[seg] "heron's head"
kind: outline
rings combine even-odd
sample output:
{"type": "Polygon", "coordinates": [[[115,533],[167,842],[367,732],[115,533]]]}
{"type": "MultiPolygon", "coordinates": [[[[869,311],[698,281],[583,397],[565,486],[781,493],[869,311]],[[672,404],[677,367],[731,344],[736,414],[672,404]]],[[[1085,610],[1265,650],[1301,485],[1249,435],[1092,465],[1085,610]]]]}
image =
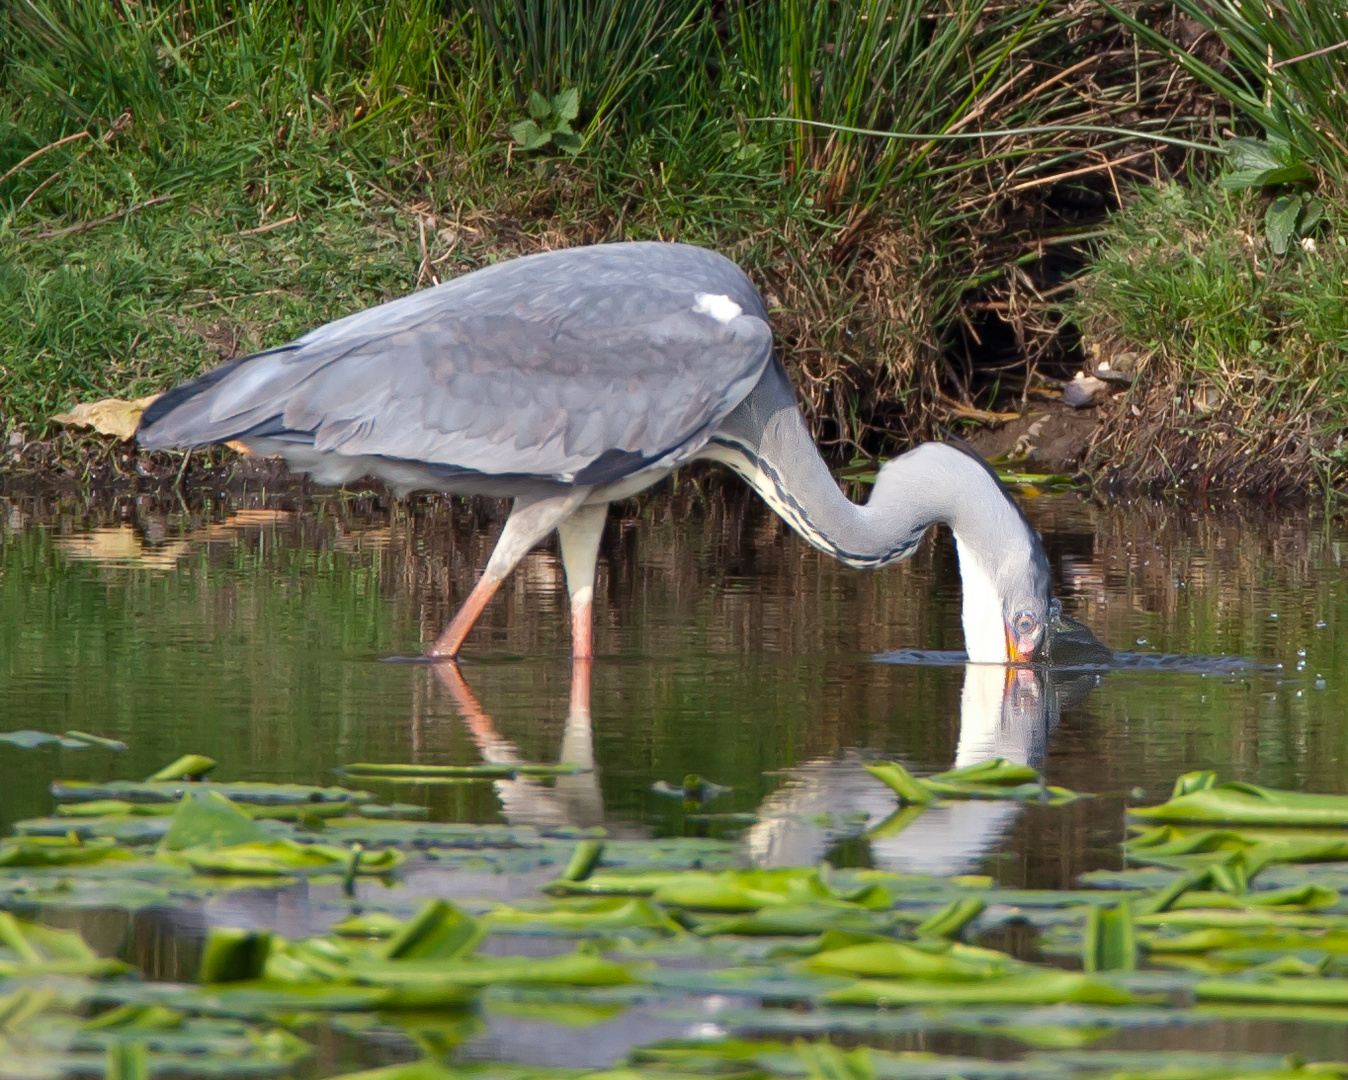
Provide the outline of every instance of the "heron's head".
{"type": "Polygon", "coordinates": [[[911,522],[914,539],[931,523],[945,522],[956,540],[962,588],[962,620],[967,656],[974,663],[1017,664],[1046,661],[1052,599],[1049,563],[1039,536],[994,473],[980,457],[954,444],[926,443],[888,463],[879,472],[871,502],[892,516],[911,522]]]}
{"type": "Polygon", "coordinates": [[[1026,524],[1032,542],[1029,560],[1002,559],[994,577],[1007,663],[1031,663],[1045,659],[1050,630],[1052,597],[1048,563],[1037,534],[1026,524]]]}

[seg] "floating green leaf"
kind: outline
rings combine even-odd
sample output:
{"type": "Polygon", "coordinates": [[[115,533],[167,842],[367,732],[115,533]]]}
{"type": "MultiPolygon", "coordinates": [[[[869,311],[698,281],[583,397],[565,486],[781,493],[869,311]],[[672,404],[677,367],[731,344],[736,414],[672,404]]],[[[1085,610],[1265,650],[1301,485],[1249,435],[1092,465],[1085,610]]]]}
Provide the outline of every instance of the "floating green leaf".
{"type": "Polygon", "coordinates": [[[561,876],[564,881],[580,881],[590,876],[601,860],[604,848],[603,842],[596,840],[582,840],[578,844],[561,876]]]}
{"type": "Polygon", "coordinates": [[[0,733],[0,743],[6,743],[22,749],[33,749],[50,746],[66,749],[86,749],[90,744],[86,741],[66,736],[25,729],[15,731],[0,733]]]}
{"type": "Polygon", "coordinates": [[[90,865],[108,860],[124,860],[133,857],[109,841],[83,841],[78,838],[60,837],[15,838],[0,845],[0,868],[90,865]]]}
{"type": "Polygon", "coordinates": [[[270,838],[263,829],[229,799],[218,791],[207,790],[198,792],[189,790],[185,792],[171,820],[168,830],[160,844],[161,851],[183,851],[190,848],[215,849],[237,845],[264,842],[270,838]]]}
{"type": "Polygon", "coordinates": [[[901,805],[926,805],[936,800],[934,794],[909,773],[903,766],[895,762],[875,762],[864,766],[867,772],[891,788],[898,797],[901,805]]]}
{"type": "Polygon", "coordinates": [[[364,780],[379,779],[415,782],[421,778],[509,778],[520,775],[537,776],[568,775],[576,773],[580,767],[574,763],[545,764],[529,763],[486,764],[461,766],[384,763],[354,763],[335,770],[342,775],[364,780]]]}
{"type": "Polygon", "coordinates": [[[208,984],[251,981],[261,978],[272,946],[272,934],[266,931],[231,928],[212,927],[208,934],[200,963],[198,978],[203,983],[208,984]]]}
{"type": "Polygon", "coordinates": [[[1337,827],[1348,826],[1348,796],[1313,794],[1275,790],[1241,782],[1228,782],[1177,796],[1158,806],[1129,809],[1129,817],[1143,821],[1239,824],[1274,826],[1337,827]]]}
{"type": "MultiPolygon", "coordinates": [[[[327,872],[342,873],[351,863],[352,856],[349,850],[324,845],[299,843],[293,840],[282,838],[214,848],[189,848],[180,852],[180,857],[199,873],[212,874],[279,876],[327,872]]],[[[398,868],[404,860],[402,853],[391,850],[359,852],[353,868],[356,873],[366,875],[380,875],[389,873],[398,868]]]]}
{"type": "Polygon", "coordinates": [[[128,748],[127,744],[119,740],[104,737],[77,730],[70,730],[65,733],[65,737],[116,752],[125,752],[128,748]]]}
{"type": "Polygon", "coordinates": [[[386,960],[430,959],[450,959],[464,955],[471,951],[482,937],[483,929],[479,922],[447,901],[436,899],[426,903],[411,921],[389,941],[383,955],[386,960]]]}
{"type": "Polygon", "coordinates": [[[217,763],[214,759],[198,754],[185,754],[147,778],[149,783],[182,780],[198,780],[215,768],[217,763]]]}
{"type": "Polygon", "coordinates": [[[1111,907],[1093,906],[1088,914],[1083,947],[1083,967],[1086,972],[1107,971],[1131,971],[1137,968],[1137,940],[1130,904],[1125,900],[1111,907]]]}
{"type": "Polygon", "coordinates": [[[978,917],[986,908],[986,904],[981,898],[971,897],[952,900],[945,908],[918,924],[914,931],[915,936],[919,938],[948,938],[957,936],[969,922],[978,917]]]}
{"type": "Polygon", "coordinates": [[[964,982],[997,979],[1026,969],[1026,965],[1002,953],[955,944],[930,942],[920,945],[892,941],[862,944],[820,953],[803,962],[805,968],[818,974],[855,976],[884,979],[908,978],[946,982],[964,982]]]}
{"type": "Polygon", "coordinates": [[[862,979],[849,988],[828,992],[823,999],[830,1004],[881,1007],[992,1004],[1041,1004],[1072,1003],[1117,1005],[1134,1004],[1138,999],[1128,991],[1090,975],[1064,971],[1039,970],[972,982],[942,982],[914,979],[903,981],[862,979]]]}
{"type": "Polygon", "coordinates": [[[1064,788],[1044,785],[1034,768],[1000,758],[992,758],[977,764],[923,778],[915,778],[900,765],[893,762],[876,762],[865,766],[867,771],[895,791],[902,805],[925,805],[937,798],[960,799],[1005,799],[1025,801],[1043,801],[1051,805],[1062,805],[1081,797],[1076,793],[1064,788]]]}

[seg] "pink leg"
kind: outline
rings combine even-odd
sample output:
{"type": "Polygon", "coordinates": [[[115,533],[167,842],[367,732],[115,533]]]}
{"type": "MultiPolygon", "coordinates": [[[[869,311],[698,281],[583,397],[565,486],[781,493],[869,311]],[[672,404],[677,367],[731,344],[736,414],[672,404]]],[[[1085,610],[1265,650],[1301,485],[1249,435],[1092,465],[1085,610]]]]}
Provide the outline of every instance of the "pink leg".
{"type": "MultiPolygon", "coordinates": [[[[595,504],[581,507],[558,527],[559,537],[571,608],[572,655],[575,660],[590,660],[593,656],[593,600],[595,572],[599,546],[608,510],[608,504],[595,504]]],[[[588,668],[586,682],[588,688],[588,668]]]]}
{"type": "Polygon", "coordinates": [[[592,595],[571,601],[571,614],[572,654],[574,661],[591,660],[593,656],[593,606],[592,595]]]}
{"type": "Polygon", "coordinates": [[[583,657],[573,654],[571,669],[571,679],[569,705],[571,716],[583,715],[588,718],[591,707],[591,677],[593,662],[592,658],[587,656],[583,657]]]}
{"type": "Polygon", "coordinates": [[[562,495],[530,500],[517,498],[484,571],[468,597],[445,629],[425,653],[431,659],[452,659],[456,657],[466,637],[502,582],[530,549],[566,520],[584,500],[590,489],[579,488],[562,495]]]}
{"type": "Polygon", "coordinates": [[[438,659],[451,659],[456,657],[467,635],[501,584],[500,579],[494,580],[483,574],[453,618],[426,653],[428,657],[438,659]]]}

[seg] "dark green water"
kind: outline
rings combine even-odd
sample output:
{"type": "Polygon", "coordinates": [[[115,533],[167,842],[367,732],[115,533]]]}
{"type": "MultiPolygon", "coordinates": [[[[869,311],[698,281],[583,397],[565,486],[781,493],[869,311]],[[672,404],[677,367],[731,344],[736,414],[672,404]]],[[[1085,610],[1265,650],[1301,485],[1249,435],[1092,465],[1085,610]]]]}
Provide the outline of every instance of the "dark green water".
{"type": "MultiPolygon", "coordinates": [[[[184,751],[218,758],[217,778],[332,783],[333,769],[358,760],[466,764],[486,759],[576,760],[595,769],[548,786],[522,782],[400,789],[398,798],[428,804],[435,820],[603,825],[615,836],[686,835],[706,829],[651,786],[696,773],[734,789],[708,808],[761,814],[743,837],[749,855],[764,863],[801,864],[827,857],[840,864],[990,874],[1007,884],[1063,888],[1084,870],[1119,866],[1125,802],[1164,799],[1177,773],[1200,768],[1285,789],[1348,792],[1348,627],[1342,531],[1299,514],[1040,497],[1026,507],[1045,538],[1063,606],[1132,662],[1120,671],[1069,678],[894,661],[899,650],[960,648],[958,571],[948,537],[932,537],[912,562],[871,575],[847,570],[810,550],[759,504],[713,482],[628,505],[612,516],[601,557],[591,714],[569,709],[568,618],[556,552],[536,551],[495,601],[464,651],[466,691],[411,658],[437,633],[486,561],[504,507],[433,502],[394,506],[369,498],[245,495],[192,506],[146,498],[11,497],[0,505],[0,731],[81,729],[129,743],[126,753],[0,747],[0,826],[51,812],[54,779],[141,779],[184,751]],[[932,772],[991,753],[1031,760],[1055,783],[1101,797],[1058,809],[972,802],[935,809],[893,839],[840,839],[839,821],[876,823],[894,810],[893,798],[861,772],[859,762],[880,755],[932,772]]],[[[539,1031],[498,1017],[467,1053],[547,1061],[601,1064],[620,1059],[627,1046],[673,1032],[636,1013],[592,1032],[539,1031]]],[[[1252,1023],[1121,1034],[1111,1046],[1303,1050],[1315,1058],[1348,1055],[1337,1028],[1252,1023]]],[[[303,893],[246,912],[301,933],[303,893]]],[[[238,916],[227,904],[194,919],[238,916]]],[[[112,948],[125,928],[108,925],[112,948]]]]}
{"type": "MultiPolygon", "coordinates": [[[[809,549],[758,504],[734,490],[688,488],[614,513],[604,545],[598,594],[593,706],[594,787],[568,804],[512,808],[512,814],[567,816],[625,831],[683,832],[682,809],[649,789],[693,772],[734,788],[714,809],[752,811],[774,792],[780,810],[787,770],[806,767],[814,781],[846,770],[848,752],[895,757],[921,770],[946,769],[962,753],[1002,723],[999,748],[1041,753],[1049,781],[1104,797],[1063,814],[1013,813],[983,836],[995,873],[1008,882],[1061,886],[1080,870],[1117,863],[1121,800],[1135,787],[1163,797],[1177,773],[1198,767],[1283,788],[1348,791],[1348,728],[1342,689],[1348,683],[1342,534],[1299,514],[1264,516],[1142,503],[1108,506],[1070,497],[1033,499],[1026,505],[1045,537],[1063,604],[1117,651],[1245,657],[1262,666],[1231,676],[1187,670],[1119,670],[1058,695],[1014,732],[988,712],[1002,682],[960,668],[877,663],[893,649],[959,649],[958,574],[949,539],[932,537],[916,560],[875,574],[848,571],[809,549]]],[[[333,767],[353,761],[475,762],[501,738],[525,760],[555,760],[564,747],[569,679],[565,589],[555,552],[536,551],[491,607],[467,646],[462,670],[483,711],[476,740],[454,700],[426,665],[385,662],[420,652],[485,563],[501,515],[494,506],[388,505],[372,500],[245,496],[186,511],[177,502],[10,498],[0,522],[0,729],[86,730],[126,741],[129,752],[0,749],[0,821],[49,812],[48,782],[56,778],[140,778],[185,750],[217,757],[222,777],[330,783],[333,767]]],[[[502,804],[490,784],[423,793],[443,819],[501,821],[502,804]]],[[[800,796],[827,804],[848,798],[839,789],[800,796]]]]}

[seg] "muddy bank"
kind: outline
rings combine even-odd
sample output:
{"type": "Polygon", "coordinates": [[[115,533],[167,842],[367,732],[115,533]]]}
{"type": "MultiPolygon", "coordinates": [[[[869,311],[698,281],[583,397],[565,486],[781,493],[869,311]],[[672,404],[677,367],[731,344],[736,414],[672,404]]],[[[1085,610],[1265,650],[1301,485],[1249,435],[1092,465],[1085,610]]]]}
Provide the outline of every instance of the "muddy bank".
{"type": "MultiPolygon", "coordinates": [[[[1209,412],[1200,431],[1175,396],[1173,387],[1158,386],[1110,396],[1089,408],[1073,409],[1056,400],[1031,400],[1022,416],[961,433],[962,440],[985,459],[1021,471],[1071,476],[1081,485],[1111,490],[1201,494],[1227,491],[1265,499],[1303,496],[1314,490],[1297,470],[1307,451],[1295,428],[1283,428],[1265,454],[1222,454],[1222,414],[1209,412]],[[1168,468],[1143,468],[1138,464],[1142,457],[1167,464],[1168,468]]],[[[223,446],[182,453],[141,451],[134,442],[68,434],[11,445],[0,459],[0,494],[36,493],[50,490],[103,489],[119,493],[306,489],[310,481],[289,471],[281,460],[245,456],[223,446]]],[[[696,467],[691,472],[700,478],[721,475],[714,466],[696,467]]],[[[382,484],[373,480],[359,485],[360,491],[383,494],[382,484]]]]}

